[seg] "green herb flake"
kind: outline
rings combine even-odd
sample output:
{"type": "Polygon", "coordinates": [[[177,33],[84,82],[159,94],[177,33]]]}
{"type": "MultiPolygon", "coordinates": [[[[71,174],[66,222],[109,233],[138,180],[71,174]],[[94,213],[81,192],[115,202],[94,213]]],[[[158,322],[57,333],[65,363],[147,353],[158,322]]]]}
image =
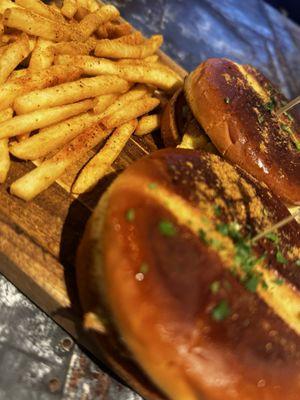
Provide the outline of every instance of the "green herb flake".
{"type": "Polygon", "coordinates": [[[269,111],[273,111],[276,106],[276,102],[274,98],[270,98],[272,99],[264,105],[264,108],[269,111]]]}
{"type": "Polygon", "coordinates": [[[168,237],[172,237],[176,235],[176,229],[174,225],[171,221],[165,220],[161,220],[159,223],[159,230],[161,234],[168,237]]]}
{"type": "Polygon", "coordinates": [[[300,267],[300,259],[299,259],[298,260],[297,259],[295,263],[297,267],[300,267]]]}
{"type": "Polygon", "coordinates": [[[219,304],[213,309],[211,314],[213,319],[216,321],[222,321],[227,318],[230,314],[230,308],[228,303],[227,300],[223,299],[224,300],[221,300],[219,304]]]}
{"type": "Polygon", "coordinates": [[[150,184],[149,182],[148,188],[152,190],[156,189],[157,188],[157,184],[153,182],[151,182],[150,184]]]}
{"type": "Polygon", "coordinates": [[[262,280],[261,283],[262,288],[265,290],[269,289],[268,288],[268,285],[265,280],[262,280]]]}
{"type": "Polygon", "coordinates": [[[224,100],[225,103],[228,104],[230,103],[230,98],[229,97],[225,97],[224,100]]]}
{"type": "Polygon", "coordinates": [[[140,267],[140,268],[139,272],[145,275],[149,270],[149,267],[147,263],[143,262],[140,267]]]}
{"type": "Polygon", "coordinates": [[[287,264],[288,261],[286,259],[283,255],[281,251],[279,250],[277,250],[276,257],[277,262],[283,264],[287,264]]]}
{"type": "Polygon", "coordinates": [[[292,130],[291,129],[288,125],[284,124],[280,124],[280,127],[281,129],[289,134],[292,134],[292,130]]]}
{"type": "Polygon", "coordinates": [[[294,120],[292,116],[287,112],[282,113],[291,121],[293,121],[294,120]]]}
{"type": "Polygon", "coordinates": [[[270,232],[266,234],[265,237],[269,240],[275,243],[276,245],[279,241],[279,239],[278,235],[273,232],[270,232]]]}
{"type": "Polygon", "coordinates": [[[264,116],[262,114],[258,114],[257,119],[259,124],[262,124],[264,121],[264,116]]]}
{"type": "Polygon", "coordinates": [[[300,141],[298,140],[293,136],[293,138],[292,139],[295,146],[298,152],[300,151],[300,141]]]}
{"type": "Polygon", "coordinates": [[[220,286],[221,286],[220,281],[215,281],[211,283],[210,288],[210,289],[213,294],[217,294],[219,292],[220,286]]]}
{"type": "Polygon", "coordinates": [[[284,280],[279,278],[278,278],[273,281],[276,285],[277,285],[281,286],[284,282],[284,280]]]}
{"type": "Polygon", "coordinates": [[[131,209],[128,209],[125,215],[126,220],[129,222],[133,222],[135,218],[135,210],[133,208],[129,208],[131,209]]]}
{"type": "Polygon", "coordinates": [[[215,205],[214,208],[214,212],[215,216],[221,216],[222,214],[222,210],[220,206],[219,205],[215,205]]]}
{"type": "Polygon", "coordinates": [[[221,244],[220,240],[213,238],[212,237],[209,241],[209,243],[213,248],[217,250],[221,250],[223,247],[222,242],[221,244]]]}
{"type": "Polygon", "coordinates": [[[255,293],[257,289],[258,285],[260,281],[260,277],[258,275],[252,274],[245,282],[245,287],[251,292],[255,293]]]}
{"type": "Polygon", "coordinates": [[[199,229],[198,233],[199,237],[204,243],[208,244],[207,234],[206,233],[203,229],[199,229]]]}

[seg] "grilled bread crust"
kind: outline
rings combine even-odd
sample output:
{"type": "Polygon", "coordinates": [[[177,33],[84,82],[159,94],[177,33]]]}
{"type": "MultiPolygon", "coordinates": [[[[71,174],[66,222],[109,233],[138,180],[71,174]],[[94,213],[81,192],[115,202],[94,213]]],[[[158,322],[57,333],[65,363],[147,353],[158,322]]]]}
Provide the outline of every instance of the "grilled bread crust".
{"type": "Polygon", "coordinates": [[[248,65],[240,65],[227,59],[209,59],[197,67],[187,78],[185,82],[185,95],[194,115],[221,154],[227,159],[234,162],[259,180],[264,182],[284,201],[289,204],[300,204],[300,130],[296,120],[288,114],[282,114],[276,117],[276,110],[286,103],[286,99],[258,70],[248,65]]]}
{"type": "Polygon", "coordinates": [[[300,270],[298,266],[300,255],[299,225],[295,220],[279,230],[275,237],[263,238],[251,246],[251,257],[256,257],[255,266],[250,271],[238,259],[242,245],[249,243],[249,238],[290,214],[287,208],[263,185],[246,173],[217,156],[204,152],[179,149],[168,149],[157,152],[134,163],[116,179],[101,200],[89,222],[78,252],[77,277],[81,302],[86,315],[93,315],[97,321],[94,329],[103,333],[98,341],[114,369],[145,397],[150,399],[195,400],[202,399],[219,400],[298,400],[300,391],[300,270]],[[149,384],[150,379],[163,394],[156,392],[149,384]],[[235,235],[228,234],[228,227],[236,227],[235,235]],[[143,373],[139,373],[136,364],[143,373]]]}

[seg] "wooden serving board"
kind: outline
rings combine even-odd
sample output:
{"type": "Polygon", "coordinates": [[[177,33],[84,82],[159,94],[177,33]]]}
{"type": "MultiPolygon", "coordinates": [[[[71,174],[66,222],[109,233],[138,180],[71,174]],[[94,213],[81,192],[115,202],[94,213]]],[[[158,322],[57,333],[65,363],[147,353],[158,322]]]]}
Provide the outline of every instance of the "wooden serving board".
{"type": "MultiPolygon", "coordinates": [[[[80,168],[96,151],[91,151],[86,157],[70,168],[67,174],[62,177],[54,184],[31,202],[26,202],[9,194],[9,186],[17,179],[35,167],[32,162],[25,162],[13,159],[7,182],[0,186],[0,272],[30,299],[60,325],[81,344],[97,356],[99,354],[88,334],[81,329],[80,307],[78,301],[74,269],[74,264],[77,246],[82,235],[86,222],[102,194],[119,171],[125,168],[134,161],[162,146],[159,132],[143,137],[132,137],[112,167],[115,172],[103,179],[92,192],[78,197],[70,194],[70,188],[80,168]]],[[[162,61],[183,76],[187,73],[165,54],[158,52],[162,61]]]]}

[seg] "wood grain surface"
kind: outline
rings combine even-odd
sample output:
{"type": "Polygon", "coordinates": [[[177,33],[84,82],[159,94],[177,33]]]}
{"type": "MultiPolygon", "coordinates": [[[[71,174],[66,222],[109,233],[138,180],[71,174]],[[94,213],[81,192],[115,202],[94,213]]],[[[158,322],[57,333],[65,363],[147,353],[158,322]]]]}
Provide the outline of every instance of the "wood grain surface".
{"type": "MultiPolygon", "coordinates": [[[[78,304],[73,269],[76,249],[87,219],[104,190],[114,177],[113,174],[105,178],[92,193],[76,198],[68,193],[67,189],[76,173],[76,167],[32,202],[27,203],[10,195],[8,189],[10,183],[34,167],[30,162],[26,163],[13,160],[9,181],[0,187],[0,271],[35,303],[70,333],[77,340],[92,351],[96,351],[89,339],[80,327],[80,309],[78,304]]],[[[132,23],[147,34],[159,31],[165,33],[165,50],[186,67],[193,68],[196,64],[209,56],[228,56],[240,62],[252,62],[257,66],[279,85],[288,96],[296,95],[300,89],[299,72],[300,29],[259,0],[250,1],[243,5],[243,9],[238,9],[239,1],[232,1],[230,8],[227,1],[214,2],[208,0],[198,3],[194,1],[189,11],[185,1],[178,1],[176,6],[170,1],[156,0],[149,2],[145,0],[136,2],[117,0],[113,2],[120,8],[121,13],[130,15],[132,23]]],[[[161,146],[159,135],[155,133],[154,137],[132,138],[114,165],[115,172],[121,170],[134,160],[161,146]]],[[[175,63],[166,57],[166,62],[173,67],[177,68],[175,63]]]]}

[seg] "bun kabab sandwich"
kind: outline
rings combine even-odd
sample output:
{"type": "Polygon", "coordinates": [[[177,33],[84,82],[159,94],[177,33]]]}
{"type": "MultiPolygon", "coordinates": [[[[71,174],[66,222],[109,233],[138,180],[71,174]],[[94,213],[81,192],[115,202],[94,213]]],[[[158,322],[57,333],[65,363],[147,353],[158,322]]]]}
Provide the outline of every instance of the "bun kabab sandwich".
{"type": "MultiPolygon", "coordinates": [[[[184,90],[186,106],[182,107],[176,101],[177,107],[172,107],[172,101],[169,106],[177,114],[187,114],[186,107],[191,111],[193,116],[203,129],[201,139],[203,143],[203,131],[224,158],[235,163],[264,183],[287,204],[300,204],[300,128],[295,118],[289,113],[278,114],[278,110],[287,102],[286,98],[256,69],[248,65],[240,65],[227,59],[209,59],[197,67],[185,80],[184,90]]],[[[174,132],[167,118],[171,115],[167,107],[162,120],[162,131],[165,138],[170,136],[170,132],[174,132]]],[[[177,122],[180,117],[176,116],[177,122]]]]}
{"type": "MultiPolygon", "coordinates": [[[[258,233],[263,232],[290,215],[283,203],[262,184],[238,167],[209,152],[178,149],[166,149],[139,160],[119,175],[103,196],[88,224],[78,254],[77,277],[85,327],[93,331],[98,344],[109,363],[132,386],[148,399],[204,400],[298,400],[300,391],[300,244],[299,225],[295,220],[254,240],[258,233]]],[[[218,91],[213,91],[214,97],[221,96],[218,91]]],[[[294,148],[290,147],[288,151],[293,155],[294,148]]],[[[239,73],[232,67],[235,75],[239,73]]],[[[274,137],[268,132],[270,140],[274,137]]]]}

